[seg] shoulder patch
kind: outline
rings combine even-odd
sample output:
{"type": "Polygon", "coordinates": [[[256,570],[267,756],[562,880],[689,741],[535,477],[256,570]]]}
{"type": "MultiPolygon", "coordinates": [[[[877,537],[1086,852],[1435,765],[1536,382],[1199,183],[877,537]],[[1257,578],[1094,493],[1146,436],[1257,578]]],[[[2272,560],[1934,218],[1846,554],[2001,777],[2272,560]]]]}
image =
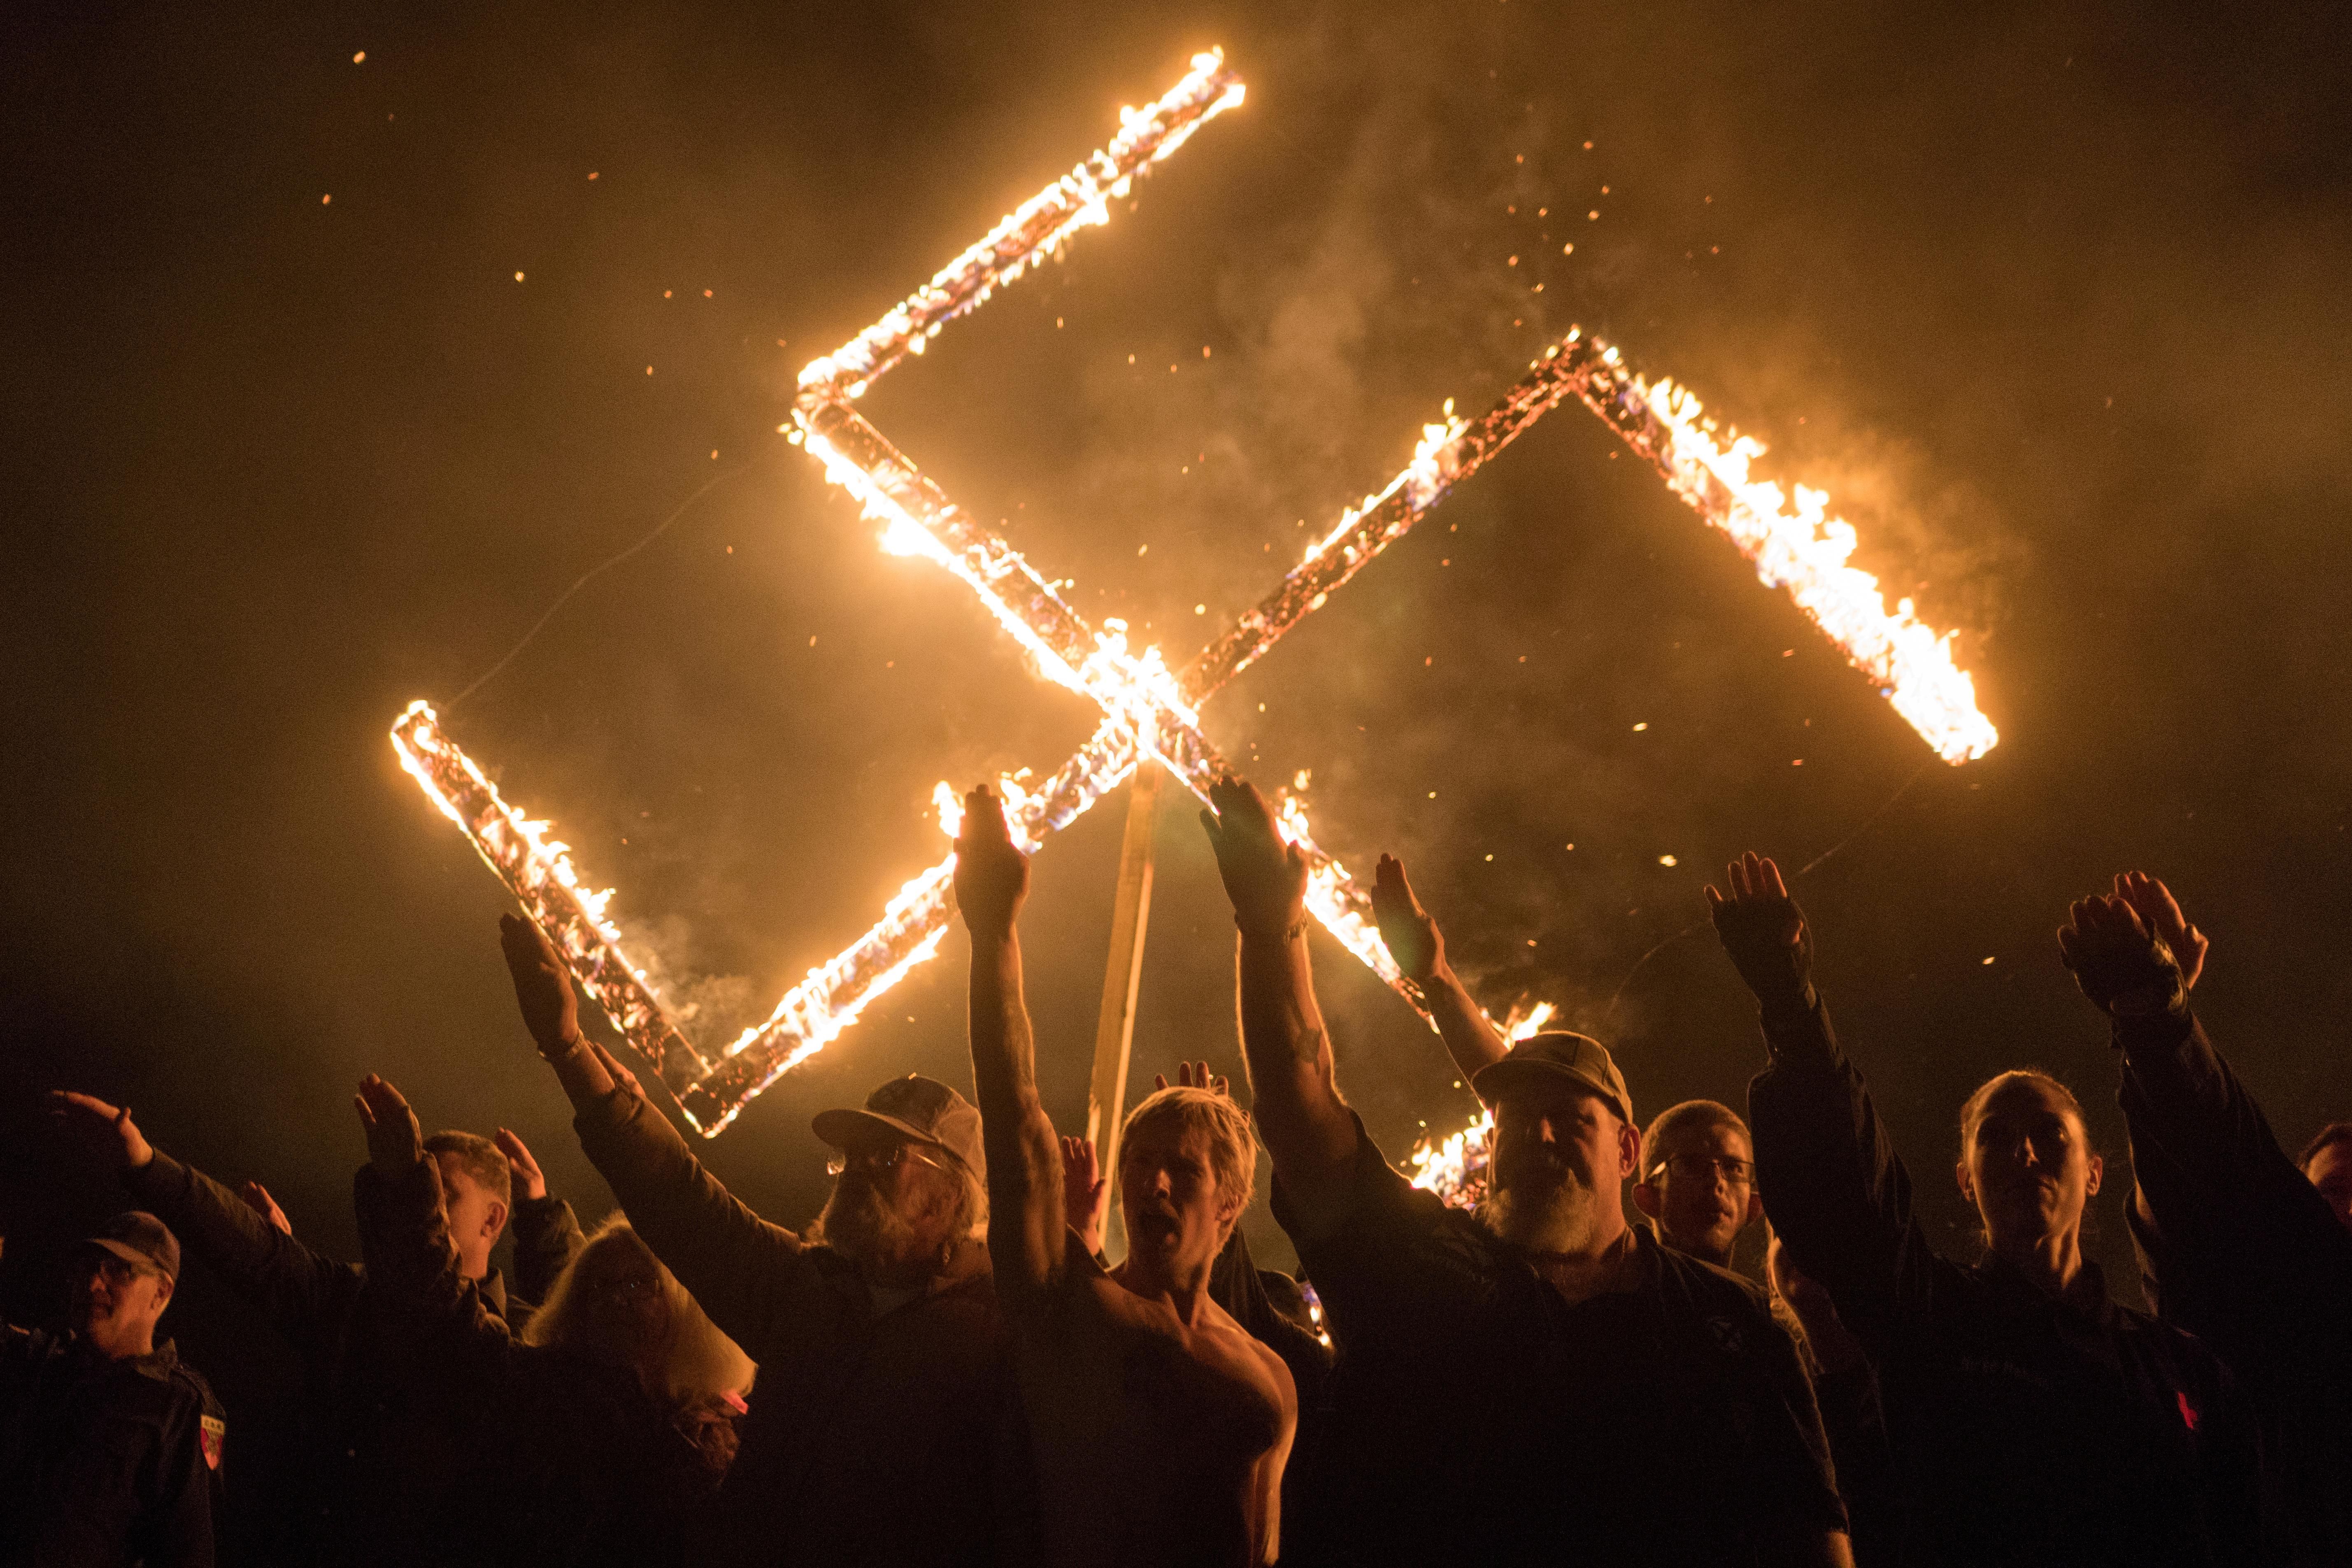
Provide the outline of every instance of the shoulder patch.
{"type": "Polygon", "coordinates": [[[199,1416],[199,1441],[201,1449],[208,1468],[217,1472],[221,1465],[226,1434],[226,1422],[223,1418],[207,1414],[199,1416]]]}

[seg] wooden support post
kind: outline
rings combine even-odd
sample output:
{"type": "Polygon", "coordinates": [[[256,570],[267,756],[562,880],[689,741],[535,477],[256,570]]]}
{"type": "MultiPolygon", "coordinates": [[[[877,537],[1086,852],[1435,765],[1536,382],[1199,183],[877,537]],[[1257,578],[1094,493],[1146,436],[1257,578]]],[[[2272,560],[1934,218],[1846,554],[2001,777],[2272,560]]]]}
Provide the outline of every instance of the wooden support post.
{"type": "MultiPolygon", "coordinates": [[[[1111,942],[1101,999],[1086,1130],[1094,1143],[1104,1176],[1115,1185],[1118,1147],[1153,875],[1153,845],[1157,806],[1164,774],[1159,764],[1139,763],[1132,782],[1121,850],[1111,942]]],[[[1115,1227],[1118,1211],[1114,1204],[1109,1220],[1115,1227]]]]}

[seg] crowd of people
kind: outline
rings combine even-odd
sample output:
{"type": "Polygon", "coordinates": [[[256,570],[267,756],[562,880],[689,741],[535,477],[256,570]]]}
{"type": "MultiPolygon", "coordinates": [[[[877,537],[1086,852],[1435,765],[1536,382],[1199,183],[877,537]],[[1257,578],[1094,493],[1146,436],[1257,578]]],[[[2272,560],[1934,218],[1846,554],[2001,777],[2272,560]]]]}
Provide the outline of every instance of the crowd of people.
{"type": "Polygon", "coordinates": [[[127,1110],[75,1091],[51,1097],[58,1127],[112,1167],[132,1205],[75,1254],[65,1331],[0,1326],[0,1568],[244,1562],[334,1564],[2312,1564],[2352,1562],[2352,1122],[2288,1155],[2190,1005],[2209,946],[2160,881],[2132,874],[2068,910],[2060,954],[2111,1028],[2130,1144],[2126,1218],[2152,1314],[2120,1305],[2082,1246],[2086,1212],[2109,1173],[2073,1091],[2031,1067],[1995,1074],[1959,1108],[1956,1181],[1982,1222],[1980,1256],[1947,1257],[1914,1211],[1910,1177],[1812,980],[1813,933],[1771,860],[1746,855],[1707,895],[1720,944],[1758,1002],[1767,1054],[1746,1106],[1686,1100],[1647,1121],[1604,1045],[1567,1030],[1507,1040],[1467,995],[1400,863],[1381,860],[1373,901],[1387,948],[1494,1121],[1486,1196],[1467,1210],[1409,1184],[1343,1098],[1308,960],[1306,862],[1252,785],[1224,778],[1202,815],[1238,929],[1238,1013],[1248,1104],[1204,1060],[1160,1083],[1125,1119],[1109,1171],[1088,1141],[1059,1134],[1040,1101],[1019,934],[1031,871],[989,789],[967,796],[953,881],[969,942],[971,1093],[911,1074],[814,1120],[835,1180],[820,1215],[800,1232],[761,1218],[715,1181],[626,1065],[583,1034],[570,976],[539,929],[508,916],[500,940],[522,1016],[620,1210],[585,1233],[514,1133],[430,1135],[389,1081],[358,1086],[360,1263],[307,1247],[257,1184],[234,1190],[151,1145],[127,1110]],[[160,1333],[185,1250],[300,1357],[299,1475],[266,1500],[237,1491],[234,1418],[160,1333]],[[1240,1235],[1262,1147],[1304,1279],[1257,1268],[1240,1235]],[[1760,1279],[1732,1268],[1752,1226],[1769,1232],[1760,1279]],[[1103,1250],[1115,1192],[1126,1252],[1103,1250]],[[511,1229],[514,1280],[490,1261],[511,1229]]]}

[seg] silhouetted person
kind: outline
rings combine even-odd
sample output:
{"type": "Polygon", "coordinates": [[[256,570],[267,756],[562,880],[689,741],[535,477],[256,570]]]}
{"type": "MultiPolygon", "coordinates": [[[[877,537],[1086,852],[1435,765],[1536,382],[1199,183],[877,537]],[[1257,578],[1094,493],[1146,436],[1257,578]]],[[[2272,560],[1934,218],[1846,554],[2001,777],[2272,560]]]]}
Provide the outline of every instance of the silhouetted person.
{"type": "Polygon", "coordinates": [[[215,1529],[226,1427],[223,1411],[203,1378],[178,1358],[171,1341],[155,1341],[155,1330],[174,1292],[180,1268],[180,1247],[168,1227],[152,1215],[134,1211],[116,1216],[77,1250],[69,1274],[71,1331],[64,1336],[0,1323],[0,1568],[209,1568],[215,1559],[215,1529]]]}
{"type": "Polygon", "coordinates": [[[1034,1506],[1007,1347],[982,1232],[988,1209],[979,1115],[953,1089],[914,1074],[883,1083],[861,1110],[821,1112],[814,1129],[834,1150],[835,1185],[815,1228],[800,1235],[759,1218],[705,1170],[627,1069],[581,1035],[571,979],[537,928],[511,916],[502,919],[502,943],[526,1026],[571,1099],[583,1147],[618,1198],[635,1233],[761,1370],[756,1393],[707,1533],[709,1555],[719,1563],[886,1564],[897,1568],[1027,1561],[1034,1506]]]}
{"type": "Polygon", "coordinates": [[[1253,1567],[1272,1563],[1278,1552],[1280,1479],[1296,1428],[1296,1390],[1284,1363],[1209,1296],[1211,1268],[1249,1200],[1256,1152],[1246,1117],[1228,1098],[1199,1086],[1165,1087],[1136,1106],[1121,1133],[1118,1194],[1130,1247],[1124,1262],[1107,1273],[1066,1219],[1061,1147],[1036,1091],[1034,1040],[1023,993],[1017,916],[1028,891],[1028,858],[1010,841],[1000,801],[985,786],[967,795],[954,876],[958,905],[971,939],[970,1026],[975,1080],[990,1157],[990,1248],[1009,1324],[1038,1475],[1045,1562],[1076,1568],[1108,1563],[1253,1567]]]}
{"type": "Polygon", "coordinates": [[[2298,1169],[2321,1194],[2338,1221],[2348,1231],[2352,1231],[2352,1120],[2326,1124],[2307,1142],[2296,1162],[2298,1169]]]}
{"type": "Polygon", "coordinates": [[[2084,1211],[2103,1173],[2077,1102],[2058,1081],[2034,1069],[2000,1073],[1963,1107],[1958,1181],[1983,1220],[1990,1249],[1972,1268],[1937,1257],[1912,1209],[1908,1172],[1887,1142],[1863,1079],[1840,1049],[1811,977],[1811,935],[1772,862],[1749,855],[1727,871],[1728,896],[1707,889],[1717,934],[1759,1002],[1771,1061],[1750,1083],[1749,1114],[1773,1224],[1797,1267],[1822,1284],[1875,1367],[1904,1489],[1906,1563],[2137,1564],[2256,1561],[2263,1546],[2259,1443],[2247,1399],[2210,1351],[2154,1319],[2116,1305],[2079,1245],[2084,1211]]]}
{"type": "Polygon", "coordinates": [[[1369,1563],[1512,1562],[1688,1564],[1846,1562],[1845,1523],[1810,1388],[1792,1342],[1752,1285],[1666,1247],[1624,1221],[1622,1190],[1639,1152],[1623,1080],[1599,1043],[1564,1031],[1535,1035],[1472,1079],[1496,1116],[1492,1198],[1475,1217],[1450,1208],[1390,1168],[1335,1086],[1332,1049],[1313,990],[1306,936],[1307,866],[1254,788],[1231,777],[1215,784],[1204,817],[1240,931],[1241,1020],[1259,1129],[1274,1162],[1276,1215],[1296,1243],[1339,1349],[1331,1424],[1297,1541],[1301,1560],[1369,1563]]]}
{"type": "Polygon", "coordinates": [[[479,1467],[487,1553],[500,1563],[567,1568],[593,1563],[624,1568],[677,1560],[689,1527],[717,1491],[730,1444],[710,1424],[714,1402],[740,1395],[752,1379],[750,1360],[719,1332],[651,1253],[618,1218],[584,1242],[521,1341],[513,1336],[460,1273],[436,1162],[426,1157],[414,1115],[391,1084],[373,1076],[361,1083],[357,1104],[371,1155],[362,1182],[373,1186],[380,1220],[368,1258],[373,1277],[443,1390],[495,1412],[483,1434],[489,1462],[479,1467]]]}
{"type": "Polygon", "coordinates": [[[2329,1140],[2299,1166],[2284,1153],[2258,1105],[2210,1040],[2189,1005],[2209,946],[2160,881],[2135,873],[2117,877],[2113,895],[2078,900],[2059,934],[2061,951],[2085,995],[2107,1016],[2123,1069],[2119,1098],[2130,1136],[2135,1193],[2127,1215],[2149,1300],[2161,1319],[2198,1335],[2245,1381],[2263,1418],[2267,1455],[2295,1562],[2352,1563],[2352,1244],[2340,1205],[2319,1183],[2337,1181],[2339,1144],[2329,1140]]]}
{"type": "MultiPolygon", "coordinates": [[[[411,1357],[385,1339],[385,1321],[362,1266],[329,1258],[298,1240],[257,1183],[243,1195],[151,1146],[125,1109],[75,1092],[50,1095],[50,1112],[70,1132],[113,1164],[133,1196],[173,1228],[188,1249],[292,1345],[301,1361],[303,1385],[297,1473],[281,1480],[284,1495],[240,1495],[241,1534],[253,1534],[256,1552],[291,1561],[407,1564],[468,1534],[458,1497],[475,1489],[478,1410],[468,1414],[441,1400],[428,1415],[419,1400],[423,1383],[411,1357]]],[[[460,1269],[493,1316],[528,1319],[528,1304],[511,1300],[489,1254],[509,1218],[509,1160],[498,1145],[471,1132],[442,1131],[425,1141],[443,1178],[460,1269]]],[[[536,1204],[519,1214],[518,1260],[559,1254],[578,1234],[567,1205],[536,1204]]],[[[362,1194],[358,1215],[363,1244],[376,1218],[362,1194]]]]}

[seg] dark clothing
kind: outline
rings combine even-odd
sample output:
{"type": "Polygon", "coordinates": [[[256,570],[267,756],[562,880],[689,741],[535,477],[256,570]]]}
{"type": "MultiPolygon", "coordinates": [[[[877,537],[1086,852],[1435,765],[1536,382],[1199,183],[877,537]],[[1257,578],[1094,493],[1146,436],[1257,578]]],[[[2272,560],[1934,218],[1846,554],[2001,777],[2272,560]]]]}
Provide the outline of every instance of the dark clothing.
{"type": "Polygon", "coordinates": [[[369,1255],[370,1271],[417,1365],[433,1368],[432,1384],[453,1406],[444,1413],[452,1426],[473,1431],[480,1446],[469,1455],[474,1500],[461,1510],[474,1531],[473,1540],[446,1542],[436,1563],[472,1555],[512,1568],[637,1568],[680,1560],[688,1526],[715,1496],[723,1465],[710,1461],[681,1428],[679,1402],[650,1396],[633,1373],[561,1348],[518,1343],[474,1282],[461,1279],[448,1237],[437,1168],[426,1159],[404,1184],[383,1184],[363,1170],[361,1184],[376,1188],[379,1222],[369,1255]]]}
{"type": "Polygon", "coordinates": [[[1612,1564],[1737,1564],[1761,1561],[1846,1527],[1811,1393],[1792,1342],[1753,1285],[1633,1233],[1633,1285],[1571,1306],[1527,1258],[1472,1216],[1408,1185],[1360,1129],[1347,1214],[1328,1236],[1301,1227],[1278,1176],[1273,1203],[1323,1301],[1339,1355],[1330,1385],[1331,1412],[1295,1532],[1286,1521],[1286,1561],[1361,1563],[1583,1562],[1612,1564]]]}
{"type": "Polygon", "coordinates": [[[546,1301],[557,1278],[585,1246],[585,1236],[568,1201],[547,1194],[537,1199],[519,1198],[513,1204],[510,1223],[517,1300],[509,1304],[510,1311],[499,1314],[516,1334],[523,1332],[536,1306],[546,1301]]]}
{"type": "Polygon", "coordinates": [[[200,1375],[179,1361],[169,1341],[146,1356],[111,1362],[71,1340],[0,1323],[0,1568],[212,1568],[226,1426],[221,1407],[200,1375]]]}
{"type": "Polygon", "coordinates": [[[1841,1053],[1819,1001],[1765,1015],[1772,1063],[1751,1082],[1749,1104],[1761,1190],[1769,1194],[1773,1222],[1797,1267],[1824,1287],[1875,1367],[1901,1484],[1905,1561],[1915,1563],[2161,1564],[2251,1562],[2262,1556],[2261,1453],[2250,1404],[2216,1357],[2190,1337],[2108,1300],[2095,1265],[2085,1265],[2074,1294],[2063,1301],[2044,1293],[1997,1255],[1967,1268],[1936,1256],[1912,1211],[1908,1173],[1886,1140],[1862,1078],[1841,1053]]]}
{"type": "Polygon", "coordinates": [[[1875,1373],[1865,1364],[1813,1376],[1817,1399],[1840,1489],[1848,1511],[1851,1546],[1857,1568],[1874,1568],[1900,1562],[1901,1525],[1897,1484],[1875,1373]]]}
{"type": "Polygon", "coordinates": [[[735,1464],[722,1485],[711,1522],[709,1553],[719,1565],[793,1563],[919,1568],[1022,1560],[1035,1540],[1024,1516],[1035,1502],[1006,1340],[983,1247],[960,1243],[954,1266],[911,1300],[879,1302],[847,1258],[764,1221],[724,1190],[640,1091],[626,1087],[574,1120],[584,1150],[614,1192],[637,1234],[696,1298],[711,1320],[761,1366],[735,1464]]]}
{"type": "Polygon", "coordinates": [[[1298,1286],[1286,1276],[1256,1268],[1238,1224],[1213,1265],[1208,1294],[1245,1331],[1281,1357],[1293,1376],[1303,1426],[1308,1408],[1318,1404],[1333,1362],[1332,1350],[1309,1328],[1280,1310],[1274,1294],[1276,1289],[1296,1297],[1298,1286]]]}
{"type": "MultiPolygon", "coordinates": [[[[279,1482],[280,1495],[238,1500],[239,1520],[255,1527],[253,1554],[289,1562],[402,1565],[425,1561],[461,1531],[456,1510],[474,1439],[446,1412],[428,1416],[420,1406],[417,1373],[386,1340],[388,1323],[362,1268],[327,1258],[278,1229],[217,1182],[161,1152],[124,1179],[139,1202],[173,1229],[187,1252],[216,1274],[292,1345],[301,1363],[303,1387],[299,1443],[302,1469],[279,1482]]],[[[510,1301],[495,1269],[478,1288],[489,1312],[526,1319],[528,1305],[510,1301]]],[[[363,1193],[358,1218],[364,1237],[376,1221],[363,1193]]]]}
{"type": "Polygon", "coordinates": [[[2125,1062],[2119,1101],[2127,1120],[2138,1198],[2127,1214],[2150,1300],[2160,1319],[2199,1335],[2243,1379],[2263,1419],[2266,1450],[2294,1561],[2311,1563],[2352,1563],[2352,1237],[2277,1142],[2261,1110],[2191,1016],[2117,1021],[2113,1033],[2125,1062]]]}

